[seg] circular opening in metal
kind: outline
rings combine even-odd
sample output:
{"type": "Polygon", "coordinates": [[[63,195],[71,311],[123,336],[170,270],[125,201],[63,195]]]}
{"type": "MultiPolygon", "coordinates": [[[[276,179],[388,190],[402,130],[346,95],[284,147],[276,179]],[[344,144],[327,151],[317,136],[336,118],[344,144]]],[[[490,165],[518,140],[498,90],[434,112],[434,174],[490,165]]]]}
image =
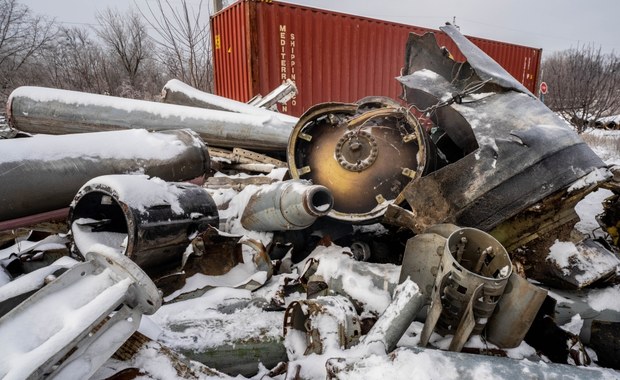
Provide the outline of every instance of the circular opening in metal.
{"type": "Polygon", "coordinates": [[[125,253],[128,242],[128,225],[126,217],[120,204],[111,196],[104,192],[94,191],[85,194],[77,201],[73,209],[71,221],[71,229],[75,245],[78,251],[85,255],[95,245],[102,245],[110,248],[122,254],[125,253]]]}
{"type": "Polygon", "coordinates": [[[325,215],[332,209],[334,200],[329,190],[325,188],[320,188],[314,190],[311,195],[310,203],[313,210],[317,215],[325,215]]]}
{"type": "Polygon", "coordinates": [[[455,268],[461,271],[465,270],[471,274],[488,279],[501,280],[505,280],[510,276],[512,269],[510,258],[505,249],[497,240],[490,235],[482,231],[472,228],[462,228],[452,233],[448,238],[446,249],[453,259],[455,263],[455,268]]]}

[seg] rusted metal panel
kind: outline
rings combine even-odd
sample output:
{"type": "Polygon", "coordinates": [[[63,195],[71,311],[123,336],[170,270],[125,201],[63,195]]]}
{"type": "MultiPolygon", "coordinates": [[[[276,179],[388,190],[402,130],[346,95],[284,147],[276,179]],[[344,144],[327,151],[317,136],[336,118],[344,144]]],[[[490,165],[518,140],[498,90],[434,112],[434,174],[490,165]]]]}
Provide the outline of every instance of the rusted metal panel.
{"type": "MultiPolygon", "coordinates": [[[[446,47],[458,62],[465,60],[452,41],[442,33],[431,29],[278,2],[259,2],[244,0],[236,3],[212,17],[214,45],[216,92],[220,95],[244,101],[259,93],[264,95],[280,84],[283,80],[290,79],[296,83],[299,93],[288,105],[280,107],[281,111],[293,115],[299,116],[314,104],[331,101],[351,102],[366,96],[377,95],[398,98],[402,91],[394,78],[400,74],[404,59],[404,46],[410,32],[421,34],[432,31],[438,33],[438,43],[446,47]],[[240,61],[242,48],[246,48],[247,59],[240,61]]],[[[518,45],[472,37],[473,42],[493,58],[532,92],[536,89],[542,50],[518,45]]]]}

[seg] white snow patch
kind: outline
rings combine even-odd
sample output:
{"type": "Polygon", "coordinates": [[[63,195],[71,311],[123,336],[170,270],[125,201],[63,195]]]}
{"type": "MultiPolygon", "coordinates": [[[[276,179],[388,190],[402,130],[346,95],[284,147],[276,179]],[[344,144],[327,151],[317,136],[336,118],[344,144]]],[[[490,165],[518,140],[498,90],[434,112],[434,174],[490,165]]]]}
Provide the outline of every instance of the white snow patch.
{"type": "Polygon", "coordinates": [[[333,244],[329,247],[317,247],[311,256],[318,260],[319,264],[315,275],[321,276],[328,284],[330,279],[334,279],[341,283],[345,293],[363,304],[364,311],[379,315],[386,309],[392,300],[390,285],[397,284],[400,273],[400,266],[389,264],[375,264],[356,261],[349,256],[341,253],[350,252],[349,248],[344,248],[333,244]],[[378,284],[376,279],[381,279],[378,284]]]}
{"type": "Polygon", "coordinates": [[[620,285],[616,285],[614,286],[602,289],[596,289],[591,291],[588,295],[588,303],[594,310],[601,311],[606,309],[615,311],[620,312],[620,285]]]}
{"type": "Polygon", "coordinates": [[[581,178],[576,181],[568,188],[567,192],[569,193],[586,187],[595,184],[605,181],[613,177],[611,172],[605,168],[597,168],[592,171],[585,176],[581,178]]]}
{"type": "Polygon", "coordinates": [[[570,264],[569,257],[578,255],[578,251],[575,245],[571,242],[561,242],[557,239],[554,244],[550,247],[550,251],[546,259],[546,260],[555,262],[565,275],[569,275],[571,272],[569,268],[570,264]]]}
{"type": "Polygon", "coordinates": [[[149,177],[145,175],[106,175],[93,178],[84,185],[83,188],[97,184],[106,186],[113,190],[119,201],[136,208],[141,212],[145,212],[147,208],[159,205],[169,205],[172,211],[176,214],[182,214],[184,211],[180,204],[178,197],[182,194],[183,190],[173,183],[170,183],[156,177],[149,177]]]}
{"type": "Polygon", "coordinates": [[[29,138],[11,139],[11,143],[2,148],[2,162],[18,162],[34,160],[52,161],[65,158],[78,158],[88,160],[98,160],[111,158],[116,159],[158,159],[163,160],[173,158],[187,149],[184,143],[172,134],[153,132],[141,129],[132,129],[109,132],[100,132],[64,135],[63,136],[37,135],[29,138]],[[58,143],[61,138],[63,143],[58,143]]]}
{"type": "Polygon", "coordinates": [[[583,326],[584,322],[580,315],[581,314],[576,314],[572,316],[571,321],[561,326],[563,329],[569,332],[578,336],[579,336],[580,333],[583,326]]]}
{"type": "Polygon", "coordinates": [[[611,191],[606,189],[599,189],[596,191],[592,192],[576,205],[575,210],[579,216],[580,220],[575,226],[576,229],[582,233],[597,236],[602,236],[603,234],[595,217],[603,212],[603,208],[602,201],[614,194],[611,191]],[[592,233],[596,230],[598,230],[596,234],[592,233]]]}

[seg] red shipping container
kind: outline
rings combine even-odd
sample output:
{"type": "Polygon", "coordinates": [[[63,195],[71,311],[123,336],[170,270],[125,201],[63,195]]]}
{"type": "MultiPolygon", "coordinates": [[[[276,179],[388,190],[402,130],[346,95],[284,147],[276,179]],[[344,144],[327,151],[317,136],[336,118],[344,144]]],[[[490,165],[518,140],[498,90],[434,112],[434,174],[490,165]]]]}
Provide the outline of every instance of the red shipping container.
{"type": "MultiPolygon", "coordinates": [[[[342,102],[354,102],[366,96],[387,96],[397,100],[401,94],[401,87],[394,78],[399,75],[404,63],[405,45],[410,32],[418,33],[435,32],[440,43],[447,47],[457,61],[465,59],[446,35],[436,30],[267,0],[259,1],[241,0],[211,17],[216,94],[244,102],[259,94],[265,95],[282,83],[286,79],[292,79],[298,87],[298,95],[285,106],[280,107],[282,112],[298,116],[313,105],[329,101],[342,102]]],[[[542,49],[529,47],[473,37],[468,38],[501,65],[532,92],[536,92],[542,49]]]]}

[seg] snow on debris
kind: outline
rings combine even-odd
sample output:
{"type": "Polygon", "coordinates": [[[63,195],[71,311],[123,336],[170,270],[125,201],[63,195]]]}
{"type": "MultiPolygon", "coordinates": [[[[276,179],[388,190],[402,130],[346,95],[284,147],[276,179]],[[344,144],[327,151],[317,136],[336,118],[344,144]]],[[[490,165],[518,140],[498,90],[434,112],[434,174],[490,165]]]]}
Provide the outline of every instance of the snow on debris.
{"type": "Polygon", "coordinates": [[[145,159],[169,159],[179,155],[186,149],[185,144],[172,134],[153,132],[141,129],[131,129],[109,132],[101,132],[74,134],[61,136],[64,144],[57,144],[59,136],[45,135],[37,135],[29,138],[11,139],[11,143],[2,148],[2,162],[18,162],[36,159],[37,160],[51,161],[63,158],[77,158],[97,160],[109,158],[120,159],[131,159],[138,157],[145,159]],[[141,144],[136,144],[137,140],[141,144]]]}
{"type": "Polygon", "coordinates": [[[219,287],[211,290],[201,297],[164,305],[154,314],[148,317],[161,327],[162,331],[158,340],[172,349],[197,350],[224,345],[233,345],[238,342],[258,336],[262,339],[280,340],[282,335],[282,322],[284,318],[284,312],[264,311],[259,307],[251,304],[253,298],[251,292],[247,290],[219,287]]]}
{"type": "Polygon", "coordinates": [[[581,251],[573,242],[561,242],[556,240],[554,244],[550,247],[550,251],[546,259],[555,263],[564,275],[568,276],[572,273],[578,273],[573,277],[580,283],[590,283],[602,274],[609,273],[610,269],[620,265],[620,259],[613,255],[598,255],[596,250],[592,250],[587,247],[582,247],[581,251]]]}
{"type": "Polygon", "coordinates": [[[603,208],[602,201],[614,194],[611,191],[606,189],[599,189],[593,192],[592,192],[576,205],[575,210],[579,217],[580,221],[575,225],[575,229],[585,234],[598,236],[603,234],[600,226],[595,217],[603,212],[603,208]]]}
{"type": "Polygon", "coordinates": [[[173,79],[168,81],[165,87],[172,91],[181,92],[193,99],[205,102],[228,111],[251,115],[266,115],[289,123],[296,124],[299,119],[290,115],[277,113],[266,109],[254,106],[248,104],[208,93],[199,90],[177,79],[173,79]]]}
{"type": "Polygon", "coordinates": [[[319,261],[316,275],[323,277],[325,280],[339,278],[344,291],[351,297],[363,303],[364,311],[379,315],[385,310],[392,300],[389,284],[396,284],[400,275],[400,266],[389,264],[378,264],[356,261],[351,256],[341,254],[345,252],[350,253],[350,249],[333,244],[329,247],[317,247],[310,256],[319,261]],[[363,266],[363,271],[355,271],[359,266],[363,266]],[[372,279],[383,279],[378,283],[372,279]]]}
{"type": "Polygon", "coordinates": [[[95,185],[102,185],[114,190],[119,201],[130,205],[137,208],[140,212],[144,212],[150,207],[164,204],[171,206],[171,211],[177,214],[183,214],[184,211],[180,204],[178,197],[183,193],[182,189],[173,184],[156,177],[149,177],[145,175],[106,175],[104,176],[96,177],[87,182],[83,187],[95,185]]]}
{"type": "Polygon", "coordinates": [[[611,172],[605,168],[599,168],[592,171],[572,184],[567,191],[569,193],[586,187],[595,184],[605,181],[613,177],[611,172]]]}
{"type": "Polygon", "coordinates": [[[253,128],[260,130],[267,135],[274,132],[278,133],[283,129],[293,128],[294,124],[290,122],[286,122],[271,115],[251,115],[179,105],[146,101],[93,94],[85,94],[81,92],[38,87],[23,86],[16,89],[11,93],[11,98],[20,97],[25,97],[37,102],[50,102],[77,106],[81,108],[96,107],[107,107],[127,113],[146,113],[159,116],[164,119],[177,120],[182,123],[191,120],[202,121],[213,126],[215,122],[217,128],[222,129],[229,124],[235,124],[253,128]]]}
{"type": "Polygon", "coordinates": [[[588,296],[588,303],[594,310],[601,311],[606,309],[615,311],[620,312],[620,285],[616,285],[614,286],[602,289],[596,289],[591,291],[588,296]]]}

